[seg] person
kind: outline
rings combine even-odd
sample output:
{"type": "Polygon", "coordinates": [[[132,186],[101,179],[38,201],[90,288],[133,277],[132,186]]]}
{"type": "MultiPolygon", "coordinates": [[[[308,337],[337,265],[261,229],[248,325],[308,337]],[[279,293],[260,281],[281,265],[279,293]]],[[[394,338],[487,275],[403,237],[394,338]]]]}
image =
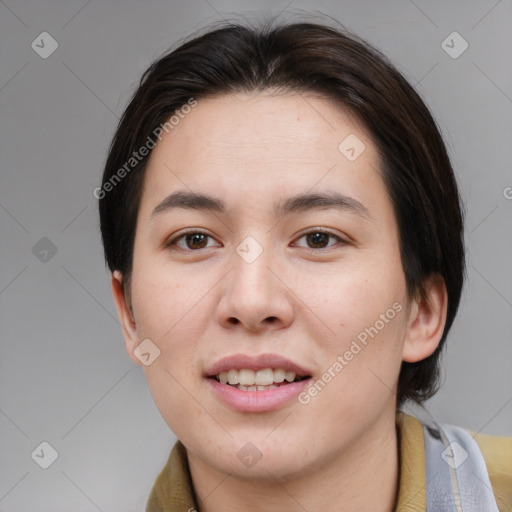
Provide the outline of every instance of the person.
{"type": "Polygon", "coordinates": [[[486,436],[455,426],[422,421],[401,410],[408,403],[422,404],[438,390],[440,356],[457,311],[465,274],[462,201],[441,133],[421,97],[381,52],[349,31],[319,23],[263,23],[259,26],[229,22],[192,38],[155,61],[144,74],[119,123],[108,154],[101,186],[96,191],[106,263],[112,273],[112,289],[129,357],[142,368],[158,410],[178,439],[148,498],[146,512],[346,510],[397,511],[509,511],[512,506],[512,438],[486,436]]]}

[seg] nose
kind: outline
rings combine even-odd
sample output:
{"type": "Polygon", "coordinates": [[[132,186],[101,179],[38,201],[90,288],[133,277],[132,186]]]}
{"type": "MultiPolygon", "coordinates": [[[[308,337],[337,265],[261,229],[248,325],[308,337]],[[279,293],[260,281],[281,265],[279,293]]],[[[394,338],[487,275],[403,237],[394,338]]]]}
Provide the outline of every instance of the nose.
{"type": "Polygon", "coordinates": [[[245,259],[238,253],[234,252],[232,259],[232,269],[222,281],[223,285],[222,294],[216,310],[217,321],[224,327],[242,329],[253,332],[278,329],[286,327],[292,323],[294,315],[293,294],[286,283],[283,264],[279,265],[278,257],[273,259],[269,250],[264,250],[255,261],[245,259]]]}

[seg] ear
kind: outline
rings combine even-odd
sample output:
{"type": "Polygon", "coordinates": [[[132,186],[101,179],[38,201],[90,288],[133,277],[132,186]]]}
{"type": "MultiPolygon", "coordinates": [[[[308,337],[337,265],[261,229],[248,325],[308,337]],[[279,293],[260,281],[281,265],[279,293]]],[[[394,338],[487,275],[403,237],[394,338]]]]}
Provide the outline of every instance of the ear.
{"type": "Polygon", "coordinates": [[[410,308],[407,331],[403,348],[402,360],[406,362],[417,362],[426,358],[432,354],[438,346],[443,334],[446,321],[448,297],[445,282],[441,275],[434,273],[426,280],[424,284],[427,300],[421,297],[414,300],[410,308]]]}
{"type": "Polygon", "coordinates": [[[123,277],[120,271],[115,270],[112,275],[111,282],[113,297],[121,324],[126,349],[129,356],[138,366],[142,366],[141,361],[133,354],[139,343],[136,324],[129,306],[126,301],[125,295],[123,291],[123,277]]]}

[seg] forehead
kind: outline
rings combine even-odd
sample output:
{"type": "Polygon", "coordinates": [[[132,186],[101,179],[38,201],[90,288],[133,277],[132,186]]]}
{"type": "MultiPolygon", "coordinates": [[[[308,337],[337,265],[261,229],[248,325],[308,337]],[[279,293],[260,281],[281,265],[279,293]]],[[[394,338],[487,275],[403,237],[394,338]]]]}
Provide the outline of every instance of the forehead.
{"type": "MultiPolygon", "coordinates": [[[[338,146],[342,139],[352,133],[371,144],[370,137],[363,125],[347,110],[327,99],[302,93],[273,94],[269,92],[222,95],[199,100],[197,106],[178,123],[164,139],[173,139],[176,144],[186,142],[191,146],[195,146],[194,156],[200,157],[199,144],[208,146],[211,150],[216,149],[219,154],[223,152],[228,153],[234,158],[244,154],[243,150],[259,150],[263,159],[269,151],[274,155],[276,149],[283,151],[283,157],[291,157],[295,154],[303,158],[310,156],[318,157],[318,151],[338,157],[338,146]]],[[[154,152],[158,155],[165,143],[158,146],[154,152]]]]}
{"type": "Polygon", "coordinates": [[[203,99],[168,132],[156,146],[151,155],[146,171],[143,198],[150,198],[153,205],[174,190],[186,188],[201,192],[214,191],[228,203],[244,199],[275,202],[276,197],[315,191],[335,190],[353,197],[363,203],[377,193],[385,193],[379,171],[378,154],[367,130],[354,116],[331,101],[316,96],[294,93],[274,94],[268,93],[232,94],[203,99]]]}

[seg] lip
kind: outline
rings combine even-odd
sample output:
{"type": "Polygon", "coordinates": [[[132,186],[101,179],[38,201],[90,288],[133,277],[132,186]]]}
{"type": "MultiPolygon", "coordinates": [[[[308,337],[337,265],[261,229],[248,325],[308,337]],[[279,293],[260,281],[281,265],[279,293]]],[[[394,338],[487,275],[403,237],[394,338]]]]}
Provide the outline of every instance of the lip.
{"type": "Polygon", "coordinates": [[[299,376],[311,376],[312,372],[306,368],[282,356],[275,354],[268,353],[252,356],[245,354],[236,354],[222,358],[205,370],[205,377],[212,377],[224,371],[228,371],[231,369],[249,369],[255,371],[262,370],[267,368],[278,369],[282,369],[293,372],[299,376]]]}
{"type": "Polygon", "coordinates": [[[312,372],[306,368],[280,355],[267,353],[253,356],[245,354],[236,354],[222,358],[209,367],[205,372],[204,377],[217,399],[229,407],[241,412],[266,412],[279,409],[291,403],[310,382],[310,378],[286,384],[273,389],[262,391],[244,391],[232,386],[218,382],[214,377],[220,373],[232,369],[248,369],[256,371],[268,368],[290,371],[301,377],[312,376],[312,372]]]}
{"type": "Polygon", "coordinates": [[[240,412],[267,412],[283,408],[294,400],[297,401],[297,397],[305,387],[310,384],[311,378],[306,379],[290,383],[270,390],[260,391],[244,391],[232,386],[226,384],[222,384],[213,378],[207,378],[206,380],[216,397],[227,406],[240,412]]]}

